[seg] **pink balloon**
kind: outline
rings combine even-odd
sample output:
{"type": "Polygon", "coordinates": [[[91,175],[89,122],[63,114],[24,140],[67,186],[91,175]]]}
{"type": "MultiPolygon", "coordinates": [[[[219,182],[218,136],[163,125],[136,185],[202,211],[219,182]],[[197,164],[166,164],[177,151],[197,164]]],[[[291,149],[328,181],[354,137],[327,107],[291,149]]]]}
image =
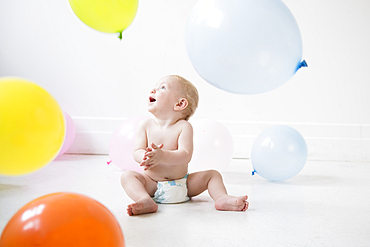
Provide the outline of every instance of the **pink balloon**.
{"type": "Polygon", "coordinates": [[[230,163],[232,159],[234,150],[234,146],[232,137],[230,133],[226,127],[222,124],[216,121],[208,119],[195,119],[190,121],[193,127],[194,135],[193,139],[194,141],[194,147],[192,160],[189,164],[189,171],[192,172],[203,170],[214,169],[220,171],[224,171],[230,163]]]}
{"type": "Polygon", "coordinates": [[[133,170],[138,172],[142,172],[142,169],[137,162],[133,159],[133,154],[136,131],[138,124],[143,120],[149,118],[149,116],[137,116],[128,119],[122,122],[122,123],[114,132],[111,139],[109,149],[109,156],[113,164],[124,170],[133,170]]]}
{"type": "Polygon", "coordinates": [[[74,141],[76,133],[76,130],[74,122],[70,115],[65,112],[64,112],[66,124],[66,133],[64,141],[61,149],[57,157],[62,155],[63,154],[68,150],[74,141]]]}

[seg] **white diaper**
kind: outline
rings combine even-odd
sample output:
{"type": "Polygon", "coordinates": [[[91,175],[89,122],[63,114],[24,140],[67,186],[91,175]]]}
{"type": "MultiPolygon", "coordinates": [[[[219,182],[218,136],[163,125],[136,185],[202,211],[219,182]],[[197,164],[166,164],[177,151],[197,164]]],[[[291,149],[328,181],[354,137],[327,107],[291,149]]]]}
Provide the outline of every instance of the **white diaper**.
{"type": "Polygon", "coordinates": [[[157,190],[154,195],[153,200],[158,203],[178,203],[185,202],[189,200],[190,200],[188,196],[188,191],[186,181],[187,181],[188,173],[186,176],[181,179],[169,181],[165,181],[159,182],[157,184],[157,190]]]}

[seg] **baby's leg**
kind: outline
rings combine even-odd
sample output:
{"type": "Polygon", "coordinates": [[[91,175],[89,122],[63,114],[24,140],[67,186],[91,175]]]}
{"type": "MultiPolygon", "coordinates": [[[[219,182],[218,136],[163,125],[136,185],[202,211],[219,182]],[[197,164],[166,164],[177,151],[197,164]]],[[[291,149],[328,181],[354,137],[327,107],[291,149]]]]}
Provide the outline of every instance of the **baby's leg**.
{"type": "Polygon", "coordinates": [[[188,194],[190,198],[197,195],[208,189],[209,194],[215,202],[215,207],[217,210],[230,211],[244,211],[248,209],[249,204],[247,201],[248,196],[247,195],[236,197],[228,195],[225,186],[224,186],[221,174],[217,171],[213,170],[206,171],[198,172],[190,174],[187,181],[188,189],[188,194]]]}
{"type": "Polygon", "coordinates": [[[127,212],[129,216],[155,212],[156,212],[158,208],[157,204],[153,200],[151,197],[155,192],[157,184],[147,176],[143,174],[133,171],[125,171],[121,176],[121,184],[126,193],[134,202],[127,207],[127,212]]]}

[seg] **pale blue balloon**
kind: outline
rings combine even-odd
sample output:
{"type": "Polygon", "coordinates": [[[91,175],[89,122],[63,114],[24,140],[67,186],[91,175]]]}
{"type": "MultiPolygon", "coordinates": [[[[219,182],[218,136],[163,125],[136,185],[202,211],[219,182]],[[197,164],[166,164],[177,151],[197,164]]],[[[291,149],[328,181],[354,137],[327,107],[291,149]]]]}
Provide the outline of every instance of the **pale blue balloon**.
{"type": "Polygon", "coordinates": [[[200,76],[209,83],[221,89],[238,94],[255,94],[267,92],[280,86],[290,79],[300,67],[308,65],[302,59],[302,38],[296,20],[285,4],[280,0],[200,0],[193,9],[188,20],[186,31],[186,44],[188,53],[193,66],[200,76]]]}
{"type": "Polygon", "coordinates": [[[291,127],[283,125],[276,125],[265,130],[258,136],[254,142],[251,153],[251,160],[254,170],[253,174],[256,173],[267,179],[275,181],[280,181],[288,179],[298,174],[303,168],[307,160],[308,152],[307,145],[304,138],[298,131],[291,127]]]}

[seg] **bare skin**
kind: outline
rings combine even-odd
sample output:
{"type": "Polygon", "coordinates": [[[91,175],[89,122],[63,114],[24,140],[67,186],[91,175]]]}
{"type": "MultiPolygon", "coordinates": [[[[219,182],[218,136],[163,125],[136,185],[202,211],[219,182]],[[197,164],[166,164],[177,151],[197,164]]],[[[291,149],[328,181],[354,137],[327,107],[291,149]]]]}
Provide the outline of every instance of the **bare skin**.
{"type": "MultiPolygon", "coordinates": [[[[250,205],[247,201],[248,197],[247,195],[236,197],[227,194],[225,186],[223,184],[221,175],[217,171],[211,170],[207,171],[198,172],[189,174],[187,183],[188,185],[188,195],[190,198],[198,195],[208,189],[208,191],[211,197],[215,202],[215,209],[222,211],[246,211],[250,205]]],[[[157,183],[145,174],[134,172],[136,171],[127,171],[121,175],[121,179],[122,185],[129,197],[133,199],[135,202],[127,206],[127,212],[130,216],[156,212],[159,206],[152,199],[157,188],[157,183]],[[134,178],[133,182],[129,181],[134,178]]]]}
{"type": "Polygon", "coordinates": [[[215,209],[222,211],[245,211],[249,208],[249,203],[247,202],[248,196],[246,195],[241,196],[237,197],[229,195],[227,193],[225,186],[224,186],[221,174],[217,171],[213,170],[209,170],[207,171],[197,172],[189,175],[188,180],[188,196],[193,197],[198,195],[208,189],[208,193],[215,202],[215,209]]]}
{"type": "Polygon", "coordinates": [[[217,210],[224,211],[245,211],[248,209],[249,205],[248,201],[247,203],[248,196],[233,197],[228,195],[225,195],[217,200],[215,203],[215,207],[217,210]]]}
{"type": "Polygon", "coordinates": [[[150,198],[145,198],[138,201],[128,205],[127,210],[127,214],[130,216],[139,215],[149,213],[153,213],[157,211],[158,207],[158,205],[150,198]]]}
{"type": "MultiPolygon", "coordinates": [[[[159,207],[152,199],[157,188],[157,181],[163,181],[176,180],[185,176],[188,171],[188,163],[190,162],[193,150],[193,130],[191,124],[184,120],[184,111],[188,105],[188,100],[184,98],[181,84],[178,78],[168,76],[161,79],[156,86],[151,92],[148,98],[148,110],[154,115],[154,119],[145,120],[139,124],[136,134],[134,149],[134,158],[143,168],[144,172],[140,173],[133,171],[125,171],[121,177],[121,183],[126,193],[135,202],[127,206],[127,212],[130,216],[156,212],[159,207]]],[[[247,195],[236,197],[228,195],[219,172],[211,170],[189,174],[187,181],[188,195],[190,198],[198,195],[208,189],[209,194],[215,202],[215,209],[225,211],[244,211],[248,209],[247,195]]]]}

